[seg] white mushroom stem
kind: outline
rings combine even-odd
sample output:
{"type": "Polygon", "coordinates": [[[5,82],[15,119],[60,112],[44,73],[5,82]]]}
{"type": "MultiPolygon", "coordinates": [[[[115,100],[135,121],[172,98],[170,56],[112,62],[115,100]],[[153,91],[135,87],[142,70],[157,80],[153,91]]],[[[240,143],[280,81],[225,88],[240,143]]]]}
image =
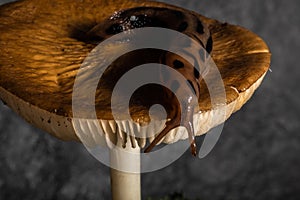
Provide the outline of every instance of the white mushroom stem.
{"type": "Polygon", "coordinates": [[[110,171],[111,175],[111,180],[112,200],[141,200],[141,176],[140,172],[141,166],[140,153],[140,149],[137,144],[133,149],[129,141],[126,146],[126,148],[123,148],[121,142],[118,142],[117,146],[110,150],[110,161],[112,167],[110,171]],[[121,170],[116,169],[126,169],[126,171],[121,170]]]}

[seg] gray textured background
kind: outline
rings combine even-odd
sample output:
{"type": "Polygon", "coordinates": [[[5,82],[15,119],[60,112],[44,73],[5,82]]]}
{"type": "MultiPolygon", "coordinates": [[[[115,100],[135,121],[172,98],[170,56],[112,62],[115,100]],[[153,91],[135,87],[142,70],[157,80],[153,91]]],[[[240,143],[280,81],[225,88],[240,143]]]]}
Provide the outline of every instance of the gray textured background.
{"type": "MultiPolygon", "coordinates": [[[[261,200],[270,199],[275,200],[283,199],[287,200],[300,198],[300,105],[300,93],[299,89],[300,69],[298,62],[300,50],[300,1],[296,0],[226,0],[183,0],[177,1],[165,0],[165,2],[174,3],[199,12],[207,16],[243,26],[258,34],[267,42],[273,54],[271,67],[273,71],[267,75],[262,85],[242,110],[235,114],[226,122],[225,127],[220,139],[215,148],[204,160],[194,159],[188,152],[172,165],[156,172],[142,175],[143,198],[150,196],[159,197],[176,192],[183,192],[185,196],[191,199],[198,198],[205,200],[224,199],[228,200],[249,199],[261,200]]],[[[67,143],[59,141],[45,133],[29,125],[6,107],[1,104],[0,109],[0,199],[6,200],[19,199],[27,200],[56,199],[106,199],[110,197],[109,174],[109,169],[98,162],[87,153],[84,147],[76,143],[67,143]]],[[[1,4],[9,1],[0,1],[1,4]]]]}

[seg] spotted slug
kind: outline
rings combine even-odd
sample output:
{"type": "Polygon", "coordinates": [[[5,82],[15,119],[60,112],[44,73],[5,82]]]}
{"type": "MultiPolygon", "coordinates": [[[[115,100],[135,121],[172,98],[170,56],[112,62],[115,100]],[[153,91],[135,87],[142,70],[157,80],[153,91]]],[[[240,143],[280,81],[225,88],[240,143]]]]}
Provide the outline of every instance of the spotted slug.
{"type": "MultiPolygon", "coordinates": [[[[185,34],[199,43],[204,48],[198,49],[191,48],[184,51],[186,55],[195,59],[195,54],[199,55],[202,61],[203,62],[212,50],[212,39],[208,27],[201,20],[199,16],[195,13],[184,10],[180,8],[175,9],[155,7],[137,7],[117,12],[104,22],[93,27],[87,34],[89,41],[96,43],[104,40],[116,34],[132,29],[146,27],[160,27],[174,30],[185,34]]],[[[180,94],[185,97],[178,100],[175,95],[168,89],[164,87],[164,96],[171,105],[172,114],[169,116],[171,120],[166,122],[164,129],[160,132],[145,150],[145,152],[150,152],[156,144],[164,138],[169,131],[180,126],[184,126],[188,133],[190,144],[190,148],[193,155],[196,155],[196,149],[195,136],[193,124],[193,115],[195,111],[195,102],[198,103],[200,92],[200,82],[202,77],[202,73],[196,60],[195,61],[194,66],[181,57],[169,52],[162,52],[158,62],[167,65],[175,69],[183,75],[187,79],[186,83],[189,87],[189,91],[184,91],[185,94],[180,94]]],[[[176,77],[171,77],[161,76],[166,85],[176,91],[181,87],[180,83],[176,80],[176,77]]]]}

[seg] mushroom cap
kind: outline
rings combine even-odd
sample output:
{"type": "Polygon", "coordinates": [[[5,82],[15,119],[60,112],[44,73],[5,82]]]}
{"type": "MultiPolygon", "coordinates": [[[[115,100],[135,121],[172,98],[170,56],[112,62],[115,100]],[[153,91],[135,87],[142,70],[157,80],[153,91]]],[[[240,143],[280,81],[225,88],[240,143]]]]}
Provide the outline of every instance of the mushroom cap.
{"type": "MultiPolygon", "coordinates": [[[[135,7],[161,7],[173,9],[184,9],[162,3],[145,1],[145,2],[113,0],[108,1],[104,0],[100,1],[88,0],[81,1],[65,0],[24,0],[0,6],[0,99],[30,123],[62,140],[79,140],[72,124],[72,92],[76,74],[82,63],[88,54],[95,46],[80,40],[81,35],[87,32],[93,27],[118,11],[135,7]]],[[[241,108],[259,86],[269,68],[271,54],[265,42],[255,34],[239,26],[219,22],[199,15],[202,20],[208,26],[212,36],[213,44],[213,50],[211,56],[218,68],[224,82],[226,97],[226,117],[221,121],[211,121],[213,115],[221,111],[212,107],[209,94],[205,89],[201,90],[199,105],[200,110],[197,114],[199,126],[196,127],[196,135],[202,135],[225,120],[233,113],[241,108]]],[[[110,132],[116,132],[116,125],[112,117],[106,93],[98,97],[97,114],[102,127],[109,127],[110,132]]],[[[186,133],[178,138],[175,132],[165,137],[164,142],[169,143],[188,138],[186,133]]],[[[145,111],[137,104],[132,106],[133,117],[143,115],[145,111]]],[[[130,123],[128,119],[124,119],[123,124],[130,123]]],[[[142,141],[139,146],[144,146],[146,141],[142,141]]]]}

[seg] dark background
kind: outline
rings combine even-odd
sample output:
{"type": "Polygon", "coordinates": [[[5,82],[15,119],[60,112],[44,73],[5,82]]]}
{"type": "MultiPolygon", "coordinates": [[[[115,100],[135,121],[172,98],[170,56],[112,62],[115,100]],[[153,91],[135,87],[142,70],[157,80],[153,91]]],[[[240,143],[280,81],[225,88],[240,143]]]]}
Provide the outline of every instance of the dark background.
{"type": "MultiPolygon", "coordinates": [[[[248,199],[252,200],[281,199],[287,200],[300,198],[300,96],[299,86],[300,74],[300,68],[298,61],[300,54],[300,1],[296,0],[226,0],[173,0],[165,0],[165,2],[177,4],[196,11],[209,17],[246,27],[261,36],[268,44],[272,52],[272,61],[271,68],[273,72],[269,72],[262,85],[247,104],[227,121],[220,139],[212,152],[204,159],[194,159],[188,151],[177,161],[171,165],[159,171],[142,175],[142,190],[144,199],[149,196],[158,198],[176,192],[181,192],[190,199],[212,200],[221,199],[231,200],[248,199]]],[[[31,126],[25,122],[8,108],[1,104],[0,109],[0,199],[6,200],[19,199],[29,200],[54,199],[108,199],[110,195],[110,186],[109,169],[97,161],[79,144],[71,142],[62,142],[31,126]]],[[[1,4],[7,2],[2,0],[1,4]]]]}

